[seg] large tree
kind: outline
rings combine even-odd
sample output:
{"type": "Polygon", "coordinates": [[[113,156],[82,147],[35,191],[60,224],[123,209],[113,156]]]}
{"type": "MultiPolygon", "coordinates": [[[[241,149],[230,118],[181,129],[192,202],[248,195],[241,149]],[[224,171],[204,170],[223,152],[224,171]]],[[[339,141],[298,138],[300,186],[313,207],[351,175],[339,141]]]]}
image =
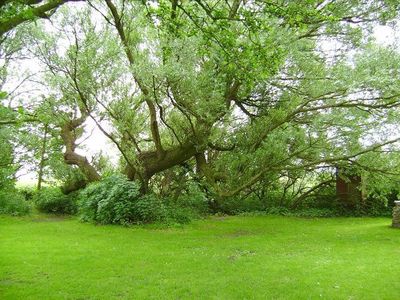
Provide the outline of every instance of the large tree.
{"type": "Polygon", "coordinates": [[[89,181],[98,180],[101,176],[85,157],[76,152],[76,132],[82,133],[86,119],[91,119],[117,147],[125,165],[125,172],[130,179],[140,181],[145,192],[154,176],[186,162],[195,162],[198,175],[215,195],[222,197],[250,191],[258,183],[275,181],[282,177],[289,178],[298,171],[310,171],[353,160],[362,155],[394,144],[398,140],[389,136],[387,127],[396,123],[400,91],[394,75],[399,69],[398,53],[376,46],[368,38],[375,24],[392,20],[399,9],[397,1],[120,1],[90,1],[86,12],[69,14],[67,10],[53,20],[55,31],[44,30],[33,35],[32,53],[41,60],[48,73],[44,80],[50,88],[46,101],[51,101],[53,108],[48,112],[58,116],[54,122],[60,129],[65,145],[64,159],[67,163],[78,166],[89,181]]]}

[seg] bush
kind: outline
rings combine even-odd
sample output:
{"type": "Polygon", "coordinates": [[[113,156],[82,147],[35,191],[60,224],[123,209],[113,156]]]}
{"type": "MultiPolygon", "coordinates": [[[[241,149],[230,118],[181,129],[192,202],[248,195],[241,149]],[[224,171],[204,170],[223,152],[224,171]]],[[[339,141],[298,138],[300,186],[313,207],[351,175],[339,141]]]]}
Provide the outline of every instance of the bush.
{"type": "Polygon", "coordinates": [[[126,177],[119,175],[112,175],[99,182],[90,184],[81,194],[81,198],[79,202],[79,209],[82,221],[92,221],[103,224],[119,224],[126,225],[136,223],[147,223],[161,221],[167,219],[167,210],[164,204],[156,197],[152,195],[148,195],[141,197],[139,191],[139,186],[136,182],[128,181],[126,177]]]}
{"type": "Polygon", "coordinates": [[[169,211],[166,205],[156,196],[151,194],[140,197],[134,204],[134,209],[136,212],[136,216],[137,222],[141,223],[142,222],[146,223],[157,222],[164,222],[168,219],[169,215],[169,211]]]}
{"type": "Polygon", "coordinates": [[[322,218],[337,217],[342,215],[340,211],[334,209],[312,208],[294,210],[290,210],[284,207],[270,207],[264,211],[260,211],[246,212],[239,214],[245,216],[256,216],[273,215],[286,216],[306,218],[322,218]]]}
{"type": "Polygon", "coordinates": [[[265,204],[256,196],[253,195],[248,197],[243,198],[236,196],[230,197],[225,199],[219,203],[218,207],[218,211],[230,215],[241,214],[241,213],[261,211],[265,210],[265,204]]]}
{"type": "Polygon", "coordinates": [[[175,207],[169,207],[168,211],[167,212],[167,217],[163,222],[167,224],[186,224],[190,223],[193,219],[196,219],[200,217],[191,210],[187,208],[175,207]]]}
{"type": "Polygon", "coordinates": [[[34,195],[36,192],[35,187],[31,186],[22,186],[17,188],[18,192],[24,196],[25,200],[29,201],[33,199],[34,195]]]}
{"type": "Polygon", "coordinates": [[[140,195],[138,183],[130,181],[125,177],[121,175],[112,175],[99,182],[90,184],[85,190],[81,192],[79,203],[79,212],[81,220],[103,224],[119,224],[124,225],[150,223],[186,223],[190,221],[192,217],[192,211],[186,207],[179,207],[176,202],[172,203],[164,203],[160,198],[153,194],[140,195]]]}
{"type": "Polygon", "coordinates": [[[326,209],[330,209],[334,210],[338,209],[338,204],[336,192],[336,188],[331,186],[327,186],[320,188],[315,194],[311,195],[302,201],[298,207],[299,208],[309,208],[326,209]]]}
{"type": "Polygon", "coordinates": [[[56,187],[47,187],[42,189],[34,195],[33,199],[36,207],[40,212],[48,213],[65,214],[75,214],[77,211],[76,194],[71,194],[67,195],[63,194],[60,188],[56,187]]]}
{"type": "Polygon", "coordinates": [[[25,199],[23,195],[14,190],[9,190],[5,191],[0,191],[0,214],[7,214],[15,216],[19,216],[28,214],[30,211],[30,207],[29,203],[25,201],[25,199]]]}
{"type": "Polygon", "coordinates": [[[324,208],[308,208],[306,209],[302,209],[295,211],[291,212],[290,215],[298,217],[313,218],[322,218],[337,217],[341,215],[339,211],[334,209],[324,208]]]}
{"type": "Polygon", "coordinates": [[[359,210],[363,215],[374,216],[382,216],[386,217],[392,215],[392,210],[394,205],[394,201],[397,200],[397,193],[398,192],[394,191],[390,193],[372,193],[366,197],[365,202],[361,204],[359,210]]]}
{"type": "MultiPolygon", "coordinates": [[[[209,202],[205,194],[196,182],[186,182],[185,186],[181,190],[179,194],[167,198],[167,205],[168,203],[170,217],[173,219],[190,220],[191,219],[198,218],[209,213],[209,202]]],[[[186,223],[187,221],[182,222],[186,223]]]]}
{"type": "Polygon", "coordinates": [[[139,186],[134,182],[129,182],[125,177],[117,175],[112,175],[102,180],[102,181],[90,184],[81,194],[81,198],[79,202],[79,209],[82,221],[92,221],[103,224],[128,224],[132,222],[136,219],[136,213],[134,207],[134,201],[139,197],[139,186]]]}

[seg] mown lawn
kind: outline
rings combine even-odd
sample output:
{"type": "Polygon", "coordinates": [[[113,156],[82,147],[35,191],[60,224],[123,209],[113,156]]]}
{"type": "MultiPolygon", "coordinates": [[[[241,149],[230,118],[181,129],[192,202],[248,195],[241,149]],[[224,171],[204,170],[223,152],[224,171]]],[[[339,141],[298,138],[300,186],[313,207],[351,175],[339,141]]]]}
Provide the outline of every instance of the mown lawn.
{"type": "Polygon", "coordinates": [[[400,230],[390,228],[390,219],[372,218],[307,219],[281,217],[239,217],[213,218],[177,228],[158,229],[153,227],[139,227],[99,226],[81,223],[75,219],[64,219],[52,217],[35,216],[22,218],[0,217],[0,299],[326,299],[400,299],[400,230]]]}

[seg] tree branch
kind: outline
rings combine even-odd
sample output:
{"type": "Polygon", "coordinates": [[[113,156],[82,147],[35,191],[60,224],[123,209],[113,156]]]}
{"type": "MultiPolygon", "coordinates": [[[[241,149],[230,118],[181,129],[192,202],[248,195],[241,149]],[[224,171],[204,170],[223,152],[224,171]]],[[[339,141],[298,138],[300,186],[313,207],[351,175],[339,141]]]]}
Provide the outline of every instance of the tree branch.
{"type": "MultiPolygon", "coordinates": [[[[84,1],[82,0],[52,0],[44,4],[36,7],[28,7],[21,12],[9,18],[4,21],[0,22],[0,37],[6,33],[14,28],[20,24],[33,19],[33,17],[40,18],[46,18],[48,17],[47,13],[52,12],[60,6],[67,2],[78,1],[84,1]],[[29,9],[29,14],[28,12],[29,9]]],[[[44,2],[42,1],[25,1],[26,5],[30,4],[34,4],[44,2]]]]}

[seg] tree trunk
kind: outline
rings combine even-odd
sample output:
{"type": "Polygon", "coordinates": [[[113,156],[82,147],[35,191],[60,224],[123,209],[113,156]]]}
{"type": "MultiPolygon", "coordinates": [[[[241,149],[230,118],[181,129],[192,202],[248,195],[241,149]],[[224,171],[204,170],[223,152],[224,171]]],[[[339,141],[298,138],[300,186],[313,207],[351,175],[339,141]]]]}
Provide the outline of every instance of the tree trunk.
{"type": "Polygon", "coordinates": [[[48,124],[45,124],[44,130],[44,134],[42,142],[42,146],[40,155],[40,159],[38,175],[37,189],[39,192],[42,186],[43,178],[43,174],[45,163],[45,159],[47,140],[48,128],[48,124]]]}
{"type": "Polygon", "coordinates": [[[64,153],[64,160],[67,164],[72,165],[77,165],[82,172],[85,176],[88,182],[91,182],[100,180],[100,176],[96,170],[89,162],[86,157],[75,153],[76,144],[75,144],[77,137],[74,131],[81,126],[84,122],[86,118],[81,116],[81,118],[70,120],[65,123],[61,126],[61,136],[64,142],[66,149],[64,153]]]}

